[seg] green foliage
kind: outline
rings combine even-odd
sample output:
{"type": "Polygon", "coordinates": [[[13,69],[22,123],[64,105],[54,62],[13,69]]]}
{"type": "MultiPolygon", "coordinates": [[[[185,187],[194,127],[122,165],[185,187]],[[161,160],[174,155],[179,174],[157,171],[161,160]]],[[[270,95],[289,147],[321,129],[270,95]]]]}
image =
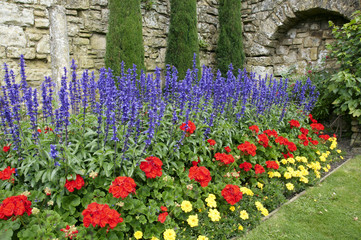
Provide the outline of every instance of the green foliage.
{"type": "Polygon", "coordinates": [[[133,67],[133,64],[136,64],[139,70],[144,68],[144,50],[142,32],[142,18],[140,10],[140,0],[131,1],[125,0],[109,0],[109,7],[110,11],[109,15],[108,32],[106,38],[107,41],[106,48],[105,64],[113,70],[115,75],[118,76],[121,74],[121,63],[123,60],[126,64],[125,69],[133,67]]]}
{"type": "Polygon", "coordinates": [[[219,11],[220,33],[218,41],[218,46],[216,51],[217,61],[217,66],[221,71],[222,73],[226,73],[228,69],[229,64],[232,63],[235,69],[242,68],[245,56],[244,55],[242,39],[242,31],[241,8],[241,1],[237,0],[220,0],[219,11]]]}
{"type": "Polygon", "coordinates": [[[353,117],[357,117],[361,116],[361,91],[360,87],[361,79],[361,70],[360,66],[361,62],[361,11],[356,11],[353,15],[353,19],[348,23],[344,24],[341,28],[330,22],[330,24],[333,28],[332,32],[336,40],[333,44],[328,46],[328,47],[332,52],[331,56],[336,58],[341,66],[340,68],[340,72],[336,73],[331,79],[328,89],[336,95],[336,99],[333,103],[337,108],[337,113],[346,113],[352,115],[353,117]]]}
{"type": "Polygon", "coordinates": [[[185,76],[187,69],[192,68],[192,61],[194,53],[197,54],[197,65],[199,65],[199,47],[197,31],[197,23],[196,0],[170,0],[171,6],[170,25],[168,37],[168,42],[165,62],[176,67],[179,73],[180,78],[183,78],[185,76]]]}

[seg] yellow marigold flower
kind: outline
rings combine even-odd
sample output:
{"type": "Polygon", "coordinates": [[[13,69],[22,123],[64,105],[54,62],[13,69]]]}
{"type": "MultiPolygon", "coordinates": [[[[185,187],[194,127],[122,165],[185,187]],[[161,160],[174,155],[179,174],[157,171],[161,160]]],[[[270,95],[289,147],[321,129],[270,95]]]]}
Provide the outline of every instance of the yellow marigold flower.
{"type": "Polygon", "coordinates": [[[327,172],[329,171],[327,167],[323,167],[323,169],[326,173],[327,172]]]}
{"type": "Polygon", "coordinates": [[[243,229],[244,229],[242,225],[239,225],[238,228],[238,230],[243,231],[243,229]]]}
{"type": "Polygon", "coordinates": [[[261,210],[261,214],[265,216],[268,216],[269,215],[269,211],[265,208],[263,207],[261,210]]]}
{"type": "Polygon", "coordinates": [[[269,178],[273,178],[274,176],[274,172],[270,171],[268,173],[269,178]]]}
{"type": "Polygon", "coordinates": [[[342,156],[339,157],[343,160],[345,158],[342,156]]]}
{"type": "Polygon", "coordinates": [[[176,234],[174,230],[172,229],[167,229],[163,234],[164,239],[167,240],[175,240],[176,238],[176,234]]]}
{"type": "Polygon", "coordinates": [[[261,202],[257,201],[256,200],[255,205],[257,208],[257,210],[259,210],[263,208],[263,206],[261,202]]]}
{"type": "Polygon", "coordinates": [[[143,233],[141,231],[137,231],[134,233],[134,237],[137,239],[141,239],[143,237],[143,233]]]}
{"type": "Polygon", "coordinates": [[[197,214],[195,215],[190,215],[187,220],[187,221],[190,226],[190,227],[194,227],[198,226],[198,216],[197,214]]]}
{"type": "Polygon", "coordinates": [[[307,183],[309,182],[308,178],[305,177],[301,177],[299,180],[302,182],[307,183]]]}
{"type": "Polygon", "coordinates": [[[292,178],[292,173],[288,172],[287,171],[284,175],[285,178],[288,179],[292,178]]]}
{"type": "Polygon", "coordinates": [[[294,190],[294,185],[291,183],[287,183],[286,185],[287,189],[291,191],[292,190],[294,190]]]}
{"type": "Polygon", "coordinates": [[[245,194],[249,196],[253,196],[254,194],[252,190],[248,188],[244,187],[241,187],[240,190],[243,194],[245,194]]]}
{"type": "Polygon", "coordinates": [[[320,172],[316,171],[315,170],[316,178],[320,178],[321,177],[320,172]]]}
{"type": "Polygon", "coordinates": [[[264,184],[260,183],[261,182],[257,182],[257,187],[261,189],[263,189],[264,184]]]}
{"type": "Polygon", "coordinates": [[[232,206],[229,208],[232,212],[235,211],[235,207],[233,206],[232,206]]]}
{"type": "Polygon", "coordinates": [[[274,177],[276,177],[280,178],[281,176],[282,175],[278,172],[274,172],[274,177]]]}
{"type": "Polygon", "coordinates": [[[215,202],[216,196],[213,194],[209,194],[207,198],[204,200],[207,202],[207,206],[212,208],[216,208],[217,206],[216,200],[215,202]]]}
{"type": "Polygon", "coordinates": [[[326,166],[329,170],[331,167],[328,163],[326,166]]]}
{"type": "Polygon", "coordinates": [[[316,154],[320,155],[321,154],[320,151],[317,151],[316,154]]]}
{"type": "Polygon", "coordinates": [[[34,207],[33,209],[32,207],[32,214],[36,215],[41,212],[40,211],[38,208],[34,207]]]}
{"type": "Polygon", "coordinates": [[[292,164],[296,163],[295,162],[295,159],[293,158],[288,158],[287,161],[288,162],[292,164]]]}
{"type": "Polygon", "coordinates": [[[287,165],[287,159],[283,159],[282,158],[281,163],[285,165],[286,163],[287,165]]]}
{"type": "Polygon", "coordinates": [[[192,206],[191,202],[190,202],[186,200],[181,203],[181,208],[184,212],[188,212],[192,211],[192,206]]]}
{"type": "Polygon", "coordinates": [[[240,218],[244,220],[245,220],[249,219],[249,215],[246,210],[242,210],[241,212],[240,210],[240,218]]]}
{"type": "Polygon", "coordinates": [[[341,153],[341,150],[337,149],[339,150],[336,150],[337,153],[341,153]]]}
{"type": "Polygon", "coordinates": [[[215,222],[215,221],[219,221],[221,218],[219,211],[216,209],[210,209],[208,213],[208,215],[211,219],[211,220],[215,222]]]}
{"type": "Polygon", "coordinates": [[[217,197],[213,194],[209,194],[207,198],[208,199],[210,199],[215,200],[216,198],[217,197]]]}
{"type": "Polygon", "coordinates": [[[160,240],[158,238],[153,236],[150,240],[160,240]]]}
{"type": "Polygon", "coordinates": [[[198,236],[197,240],[209,240],[209,238],[205,236],[199,235],[201,236],[198,236]]]}
{"type": "Polygon", "coordinates": [[[320,161],[325,162],[326,160],[325,156],[321,155],[323,156],[318,157],[320,158],[320,161]]]}
{"type": "Polygon", "coordinates": [[[298,168],[298,169],[302,171],[303,170],[305,170],[305,167],[303,165],[299,165],[298,168]]]}

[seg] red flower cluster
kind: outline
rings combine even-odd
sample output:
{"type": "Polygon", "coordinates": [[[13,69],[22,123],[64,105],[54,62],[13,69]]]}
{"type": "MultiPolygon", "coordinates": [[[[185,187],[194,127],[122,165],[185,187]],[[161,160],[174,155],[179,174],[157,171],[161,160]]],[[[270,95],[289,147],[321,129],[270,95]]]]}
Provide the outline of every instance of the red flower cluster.
{"type": "Polygon", "coordinates": [[[312,123],[317,123],[317,120],[313,118],[312,114],[309,114],[309,119],[310,119],[312,123]]]}
{"type": "Polygon", "coordinates": [[[276,163],[278,162],[272,161],[266,161],[266,167],[270,169],[276,169],[276,171],[279,167],[280,166],[276,163]]]}
{"type": "Polygon", "coordinates": [[[304,134],[299,135],[298,137],[301,141],[301,142],[304,146],[308,146],[309,142],[307,136],[304,134]]]}
{"type": "Polygon", "coordinates": [[[192,161],[192,166],[197,166],[201,161],[198,156],[198,161],[192,161]]]}
{"type": "Polygon", "coordinates": [[[330,138],[330,136],[326,134],[327,135],[319,135],[319,139],[320,138],[326,141],[330,138]]]}
{"type": "Polygon", "coordinates": [[[266,148],[267,147],[272,147],[270,146],[269,145],[269,139],[267,135],[265,134],[262,134],[258,135],[258,140],[259,138],[258,142],[259,144],[266,148]]]}
{"type": "Polygon", "coordinates": [[[212,139],[208,139],[207,142],[211,145],[209,146],[214,146],[216,143],[216,141],[212,139]]]}
{"type": "Polygon", "coordinates": [[[189,133],[189,134],[193,134],[196,129],[196,127],[194,123],[190,121],[188,121],[188,125],[186,128],[186,123],[183,123],[180,127],[180,129],[189,133]]]}
{"type": "Polygon", "coordinates": [[[234,158],[231,154],[221,153],[216,153],[215,156],[214,156],[217,161],[220,161],[224,163],[225,164],[229,164],[234,162],[234,158]]]}
{"type": "Polygon", "coordinates": [[[293,158],[294,156],[294,155],[288,152],[287,154],[282,153],[282,154],[286,160],[288,158],[293,158]]]}
{"type": "Polygon", "coordinates": [[[79,175],[77,175],[75,180],[71,180],[71,181],[66,180],[65,187],[66,188],[67,188],[69,192],[73,192],[74,190],[74,188],[78,190],[80,190],[84,185],[84,179],[79,175]]]}
{"type": "Polygon", "coordinates": [[[224,148],[227,153],[230,153],[231,152],[231,148],[228,146],[227,146],[224,148]]]}
{"type": "Polygon", "coordinates": [[[44,133],[48,133],[48,131],[53,131],[53,129],[49,127],[45,127],[44,130],[45,130],[44,133]]]}
{"type": "Polygon", "coordinates": [[[122,177],[117,177],[112,183],[112,184],[109,189],[109,193],[113,193],[113,197],[117,198],[121,197],[122,199],[126,198],[129,194],[136,191],[136,184],[132,178],[130,177],[120,176],[122,177]]]}
{"type": "Polygon", "coordinates": [[[164,223],[166,219],[167,215],[168,217],[168,212],[166,211],[168,211],[167,207],[161,206],[161,211],[163,211],[163,212],[159,214],[158,219],[159,222],[164,223]]]}
{"type": "Polygon", "coordinates": [[[289,121],[289,122],[291,129],[294,127],[299,128],[300,126],[300,125],[299,121],[293,119],[289,121]]]}
{"type": "Polygon", "coordinates": [[[72,226],[66,225],[68,226],[64,229],[59,230],[62,231],[65,233],[65,238],[73,239],[73,237],[76,237],[77,232],[78,234],[78,229],[77,231],[74,225],[72,226]]]}
{"type": "Polygon", "coordinates": [[[311,127],[314,131],[318,131],[316,132],[324,130],[324,126],[322,124],[318,123],[313,123],[309,125],[311,126],[311,127]]]}
{"type": "Polygon", "coordinates": [[[3,151],[6,152],[8,152],[10,149],[11,144],[7,146],[5,146],[3,147],[3,151]]]}
{"type": "Polygon", "coordinates": [[[241,164],[238,166],[246,172],[250,171],[251,167],[252,169],[252,164],[247,162],[245,162],[241,164]]]}
{"type": "Polygon", "coordinates": [[[203,166],[199,167],[198,166],[194,166],[190,168],[189,173],[189,177],[191,180],[193,179],[198,182],[199,182],[202,187],[206,187],[211,180],[212,179],[211,176],[210,172],[207,168],[203,166]]]}
{"type": "Polygon", "coordinates": [[[0,206],[0,219],[2,219],[6,220],[10,217],[14,215],[15,216],[21,216],[25,213],[27,213],[29,217],[30,216],[32,212],[31,205],[32,204],[28,199],[27,201],[27,196],[21,195],[17,195],[19,196],[12,196],[5,199],[0,206]]]}
{"type": "Polygon", "coordinates": [[[110,208],[107,204],[99,204],[95,202],[92,202],[94,203],[89,204],[87,208],[83,210],[82,215],[84,216],[83,221],[85,227],[89,227],[91,223],[95,228],[97,224],[101,227],[105,227],[108,224],[111,229],[112,229],[118,225],[116,224],[123,222],[123,219],[119,216],[122,215],[115,210],[111,209],[110,208]]]}
{"type": "Polygon", "coordinates": [[[275,141],[275,142],[281,144],[279,145],[284,145],[288,147],[289,151],[291,151],[292,152],[297,150],[297,148],[295,144],[287,139],[287,138],[280,136],[278,136],[275,141]]]}
{"type": "Polygon", "coordinates": [[[260,132],[259,131],[259,127],[257,125],[253,125],[249,127],[250,130],[255,132],[256,133],[260,132]]]}
{"type": "Polygon", "coordinates": [[[276,130],[266,130],[262,132],[268,135],[268,136],[272,136],[276,138],[278,137],[278,134],[276,130]]]}
{"type": "Polygon", "coordinates": [[[307,135],[309,132],[309,130],[304,128],[300,128],[300,132],[301,130],[302,134],[307,135]]]}
{"type": "Polygon", "coordinates": [[[162,176],[162,167],[163,163],[162,162],[159,158],[152,156],[145,158],[146,161],[145,162],[141,162],[140,167],[140,169],[144,172],[145,172],[147,178],[155,178],[158,176],[162,176]]]}
{"type": "Polygon", "coordinates": [[[11,177],[14,172],[15,174],[15,168],[12,168],[9,166],[2,171],[0,171],[0,180],[9,180],[11,177]]]}
{"type": "Polygon", "coordinates": [[[265,170],[261,165],[257,164],[255,166],[255,174],[260,174],[265,172],[265,170]]]}
{"type": "Polygon", "coordinates": [[[249,143],[251,142],[246,141],[246,142],[237,146],[237,149],[243,152],[243,154],[248,155],[248,154],[253,156],[257,155],[256,154],[257,147],[253,144],[249,143]]]}
{"type": "Polygon", "coordinates": [[[221,193],[224,198],[229,204],[233,205],[240,201],[242,198],[242,192],[241,192],[239,187],[235,185],[229,184],[222,190],[222,192],[221,193]]]}

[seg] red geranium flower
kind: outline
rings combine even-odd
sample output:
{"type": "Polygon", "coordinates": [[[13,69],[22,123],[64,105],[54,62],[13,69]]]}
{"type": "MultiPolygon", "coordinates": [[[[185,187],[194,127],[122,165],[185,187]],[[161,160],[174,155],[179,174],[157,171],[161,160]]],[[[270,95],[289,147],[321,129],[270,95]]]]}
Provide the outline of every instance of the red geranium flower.
{"type": "Polygon", "coordinates": [[[74,188],[78,190],[79,190],[84,186],[84,182],[83,178],[79,175],[77,175],[75,180],[71,180],[71,181],[66,180],[65,187],[66,188],[67,188],[69,192],[73,192],[74,190],[74,188]]]}
{"type": "Polygon", "coordinates": [[[162,176],[162,167],[163,163],[162,162],[159,158],[152,156],[145,158],[146,162],[141,162],[140,167],[140,169],[144,172],[145,172],[147,178],[155,178],[158,176],[162,176]]]}
{"type": "Polygon", "coordinates": [[[95,228],[98,224],[100,227],[104,227],[108,224],[111,229],[113,229],[119,223],[123,222],[123,219],[119,216],[122,215],[115,210],[111,209],[110,208],[107,204],[99,204],[95,202],[94,202],[90,204],[89,204],[87,208],[83,210],[82,215],[84,216],[83,221],[85,227],[89,227],[91,223],[95,228]]]}
{"type": "Polygon", "coordinates": [[[276,138],[277,138],[278,134],[277,131],[273,130],[266,130],[262,132],[268,135],[268,136],[272,136],[276,138]]]}
{"type": "Polygon", "coordinates": [[[320,143],[316,140],[311,140],[313,141],[309,141],[314,145],[318,145],[320,143]]]}
{"type": "Polygon", "coordinates": [[[231,148],[228,146],[227,146],[224,148],[227,153],[231,152],[231,148]]]}
{"type": "Polygon", "coordinates": [[[2,219],[7,220],[9,217],[14,216],[21,216],[25,213],[27,213],[29,217],[30,216],[32,212],[31,205],[32,204],[27,198],[27,196],[23,195],[20,195],[16,196],[12,196],[5,199],[0,205],[0,219],[2,219]]]}
{"type": "Polygon", "coordinates": [[[299,135],[298,137],[301,141],[301,142],[304,146],[308,146],[309,141],[308,140],[307,136],[304,134],[299,135]]]}
{"type": "Polygon", "coordinates": [[[231,154],[221,153],[216,153],[215,156],[214,156],[217,161],[220,161],[224,163],[225,164],[229,164],[234,162],[234,159],[232,155],[231,154]]]}
{"type": "Polygon", "coordinates": [[[285,159],[290,158],[294,158],[294,155],[288,152],[287,154],[282,153],[285,159]]]}
{"type": "Polygon", "coordinates": [[[289,151],[293,152],[297,150],[297,145],[296,147],[295,143],[289,141],[287,144],[287,146],[289,150],[289,151]]]}
{"type": "Polygon", "coordinates": [[[257,125],[253,125],[249,127],[250,130],[255,132],[256,133],[260,132],[259,131],[259,127],[257,125]]]}
{"type": "Polygon", "coordinates": [[[198,161],[192,161],[192,166],[197,166],[201,161],[199,157],[198,156],[198,161]]]}
{"type": "Polygon", "coordinates": [[[258,135],[258,140],[259,138],[258,142],[259,144],[266,148],[267,147],[272,147],[270,146],[269,145],[269,140],[267,135],[265,134],[262,134],[258,135]]]}
{"type": "Polygon", "coordinates": [[[266,167],[270,169],[276,169],[276,171],[279,167],[280,166],[276,163],[278,162],[272,161],[266,161],[266,167]]]}
{"type": "Polygon", "coordinates": [[[265,172],[265,170],[261,165],[257,164],[255,166],[255,172],[256,174],[260,174],[265,172]]]}
{"type": "Polygon", "coordinates": [[[252,169],[252,164],[247,162],[245,162],[241,164],[238,166],[246,172],[250,171],[251,167],[252,169]]]}
{"type": "Polygon", "coordinates": [[[214,146],[216,143],[216,141],[212,139],[208,139],[207,142],[211,145],[209,146],[214,146]]]}
{"type": "Polygon", "coordinates": [[[294,127],[299,128],[300,126],[300,125],[299,121],[293,119],[289,121],[289,122],[291,129],[294,127]]]}
{"type": "Polygon", "coordinates": [[[3,149],[4,152],[8,152],[10,149],[11,144],[8,146],[4,146],[3,149]]]}
{"type": "Polygon", "coordinates": [[[112,183],[112,184],[109,189],[109,193],[113,193],[113,197],[117,198],[121,197],[122,199],[126,198],[129,194],[136,191],[136,184],[132,178],[130,177],[120,176],[122,177],[117,177],[112,183]]]}
{"type": "Polygon", "coordinates": [[[41,129],[37,129],[37,130],[40,134],[42,131],[41,129]]]}
{"type": "Polygon", "coordinates": [[[330,136],[326,134],[327,135],[319,135],[319,139],[320,138],[326,141],[330,138],[330,136]]]}
{"type": "Polygon", "coordinates": [[[311,127],[314,131],[318,131],[316,132],[324,130],[324,126],[322,124],[318,123],[313,123],[309,125],[311,126],[311,127]]]}
{"type": "Polygon", "coordinates": [[[278,136],[275,141],[275,142],[280,144],[281,145],[286,145],[288,141],[288,139],[284,137],[280,136],[278,136]]]}
{"type": "Polygon", "coordinates": [[[312,123],[317,123],[317,120],[313,118],[312,114],[309,114],[309,119],[310,119],[312,123]]]}
{"type": "Polygon", "coordinates": [[[229,204],[233,205],[240,201],[242,198],[242,192],[241,192],[239,187],[235,185],[229,184],[222,190],[222,192],[221,193],[224,198],[229,204]]]}
{"type": "Polygon", "coordinates": [[[189,177],[191,180],[193,179],[198,182],[199,182],[202,187],[206,187],[211,180],[212,179],[211,176],[210,172],[207,168],[203,166],[199,167],[198,166],[194,166],[190,168],[189,173],[189,177]]]}
{"type": "Polygon", "coordinates": [[[165,212],[168,211],[167,207],[163,206],[160,207],[161,211],[165,212]]]}
{"type": "Polygon", "coordinates": [[[15,168],[12,168],[9,166],[2,171],[0,171],[0,180],[9,180],[11,178],[12,174],[16,173],[15,172],[15,168]]]}
{"type": "Polygon", "coordinates": [[[249,143],[251,142],[246,141],[246,142],[237,146],[237,150],[238,149],[244,153],[242,154],[248,155],[248,154],[253,156],[257,155],[256,154],[257,147],[253,144],[249,143]]]}
{"type": "Polygon", "coordinates": [[[189,134],[193,134],[196,129],[196,127],[194,123],[190,121],[188,121],[188,125],[186,128],[186,123],[183,123],[180,127],[180,129],[189,133],[189,134]]]}
{"type": "Polygon", "coordinates": [[[302,134],[307,135],[309,132],[309,130],[305,128],[300,128],[300,132],[301,130],[302,134]]]}
{"type": "Polygon", "coordinates": [[[167,215],[168,217],[168,212],[162,212],[164,213],[160,213],[158,217],[158,221],[162,223],[164,223],[166,219],[167,215]]]}

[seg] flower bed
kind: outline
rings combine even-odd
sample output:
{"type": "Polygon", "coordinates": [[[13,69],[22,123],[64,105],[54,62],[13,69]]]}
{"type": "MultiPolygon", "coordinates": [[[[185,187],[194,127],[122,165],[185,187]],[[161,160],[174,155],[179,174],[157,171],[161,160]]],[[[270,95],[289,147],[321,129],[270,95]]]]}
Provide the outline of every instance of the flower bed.
{"type": "Polygon", "coordinates": [[[324,127],[309,115],[318,95],[310,82],[288,86],[287,80],[261,79],[240,69],[235,77],[231,67],[226,77],[222,77],[219,72],[214,76],[211,69],[204,67],[201,74],[196,68],[189,70],[184,80],[177,79],[177,70],[168,66],[162,89],[161,70],[157,68],[154,75],[136,75],[136,68],[123,71],[120,77],[113,77],[111,70],[102,69],[96,82],[94,73],[84,72],[81,77],[77,76],[74,61],[69,78],[64,74],[58,95],[54,96],[54,84],[49,77],[42,83],[40,98],[37,91],[27,86],[24,62],[21,58],[20,84],[16,83],[14,73],[5,66],[5,85],[0,96],[1,143],[0,180],[0,233],[9,238],[15,233],[19,239],[33,239],[42,235],[44,239],[167,239],[230,239],[253,227],[265,216],[292,195],[317,182],[322,173],[329,170],[329,163],[338,156],[336,138],[321,133],[324,127]]]}

